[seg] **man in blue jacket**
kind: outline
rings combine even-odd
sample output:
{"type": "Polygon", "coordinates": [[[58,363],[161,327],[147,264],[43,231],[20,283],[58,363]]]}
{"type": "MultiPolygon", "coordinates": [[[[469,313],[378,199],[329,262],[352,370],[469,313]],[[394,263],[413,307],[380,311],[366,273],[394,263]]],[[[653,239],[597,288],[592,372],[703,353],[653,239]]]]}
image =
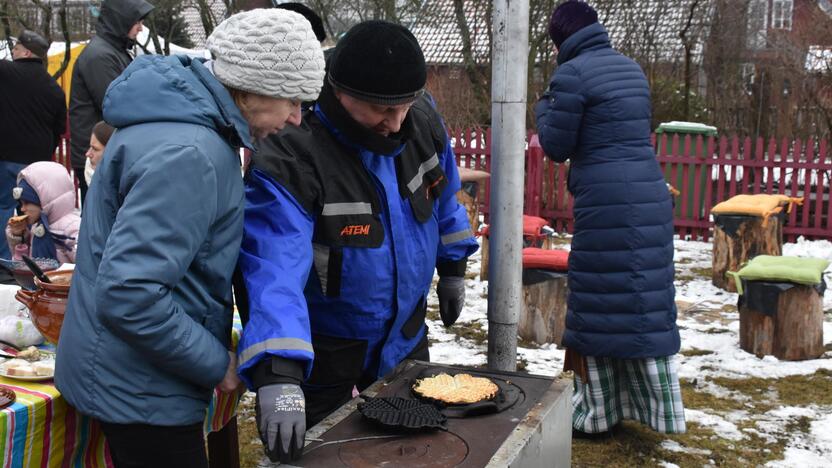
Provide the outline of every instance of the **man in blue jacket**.
{"type": "Polygon", "coordinates": [[[239,371],[242,379],[258,393],[257,412],[260,434],[271,460],[286,461],[300,456],[306,427],[316,423],[351,398],[353,388],[363,389],[407,358],[429,359],[425,324],[426,300],[435,270],[441,275],[437,288],[443,322],[450,327],[458,316],[464,300],[465,259],[478,249],[464,211],[454,196],[460,185],[454,156],[441,119],[424,90],[426,74],[425,60],[416,40],[406,28],[382,21],[370,21],[354,26],[340,42],[332,56],[326,82],[315,108],[305,115],[306,128],[288,129],[262,143],[247,176],[245,230],[239,264],[248,294],[249,317],[239,348],[239,371]]]}

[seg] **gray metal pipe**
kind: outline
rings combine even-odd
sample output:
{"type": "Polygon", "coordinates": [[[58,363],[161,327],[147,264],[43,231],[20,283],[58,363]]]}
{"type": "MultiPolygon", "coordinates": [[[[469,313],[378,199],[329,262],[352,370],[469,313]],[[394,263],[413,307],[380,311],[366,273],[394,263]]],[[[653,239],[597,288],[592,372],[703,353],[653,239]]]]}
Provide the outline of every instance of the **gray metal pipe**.
{"type": "Polygon", "coordinates": [[[493,4],[492,105],[491,180],[488,307],[488,367],[497,370],[516,371],[517,328],[522,302],[522,221],[523,205],[526,97],[527,89],[528,19],[528,0],[495,0],[493,4]]]}

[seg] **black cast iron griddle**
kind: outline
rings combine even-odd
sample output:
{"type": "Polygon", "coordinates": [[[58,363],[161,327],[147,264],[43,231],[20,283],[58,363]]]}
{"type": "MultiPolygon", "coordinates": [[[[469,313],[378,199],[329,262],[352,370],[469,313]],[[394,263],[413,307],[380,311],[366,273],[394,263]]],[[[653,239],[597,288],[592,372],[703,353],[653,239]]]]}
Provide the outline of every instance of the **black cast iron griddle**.
{"type": "Polygon", "coordinates": [[[446,429],[446,416],[442,414],[436,406],[412,399],[397,397],[381,397],[371,398],[367,397],[364,402],[358,404],[358,411],[366,418],[389,429],[397,429],[419,431],[417,430],[446,429]]]}
{"type": "MultiPolygon", "coordinates": [[[[482,415],[503,411],[516,404],[523,391],[509,380],[496,377],[480,371],[470,370],[463,372],[473,376],[487,378],[498,386],[499,390],[493,398],[469,404],[449,404],[420,395],[413,390],[418,380],[438,375],[442,373],[449,373],[444,370],[430,367],[421,372],[413,379],[406,378],[408,384],[399,395],[406,398],[415,398],[422,401],[430,402],[440,408],[443,415],[450,418],[458,418],[482,415]]],[[[450,374],[452,376],[462,372],[450,374]]]]}
{"type": "Polygon", "coordinates": [[[491,371],[468,367],[439,365],[416,361],[404,361],[388,376],[369,387],[362,395],[369,397],[397,397],[414,399],[411,388],[416,379],[431,372],[445,372],[452,375],[463,372],[492,379],[500,388],[502,394],[506,388],[511,391],[513,401],[496,412],[462,417],[449,417],[446,423],[448,429],[414,433],[406,430],[385,428],[366,419],[356,409],[356,401],[351,402],[307,432],[307,438],[316,438],[305,447],[304,456],[293,466],[308,467],[349,467],[358,468],[381,467],[412,468],[481,467],[486,465],[515,428],[552,384],[554,378],[519,373],[491,371]]]}

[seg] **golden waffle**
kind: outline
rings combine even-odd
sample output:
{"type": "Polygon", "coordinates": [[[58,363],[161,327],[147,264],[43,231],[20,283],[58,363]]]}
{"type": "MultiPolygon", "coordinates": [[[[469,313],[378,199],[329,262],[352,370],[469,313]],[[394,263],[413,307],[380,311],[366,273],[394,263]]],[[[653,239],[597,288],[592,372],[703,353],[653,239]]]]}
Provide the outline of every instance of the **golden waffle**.
{"type": "Polygon", "coordinates": [[[417,380],[413,389],[418,395],[450,404],[469,404],[491,399],[497,394],[499,387],[487,378],[475,377],[469,374],[458,374],[454,376],[443,373],[432,377],[417,380]]]}

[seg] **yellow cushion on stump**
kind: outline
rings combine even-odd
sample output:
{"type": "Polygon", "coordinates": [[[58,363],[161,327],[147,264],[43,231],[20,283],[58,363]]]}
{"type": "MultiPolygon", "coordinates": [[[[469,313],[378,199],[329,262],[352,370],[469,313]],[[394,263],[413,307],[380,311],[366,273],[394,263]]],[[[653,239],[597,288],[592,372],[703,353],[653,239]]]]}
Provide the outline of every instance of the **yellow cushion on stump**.
{"type": "Polygon", "coordinates": [[[800,205],[804,202],[802,198],[796,198],[778,194],[773,195],[765,194],[758,194],[754,195],[737,195],[729,199],[718,204],[711,209],[711,213],[717,215],[745,215],[761,217],[766,220],[770,216],[781,212],[784,206],[787,206],[787,212],[790,212],[794,204],[800,205]]]}

